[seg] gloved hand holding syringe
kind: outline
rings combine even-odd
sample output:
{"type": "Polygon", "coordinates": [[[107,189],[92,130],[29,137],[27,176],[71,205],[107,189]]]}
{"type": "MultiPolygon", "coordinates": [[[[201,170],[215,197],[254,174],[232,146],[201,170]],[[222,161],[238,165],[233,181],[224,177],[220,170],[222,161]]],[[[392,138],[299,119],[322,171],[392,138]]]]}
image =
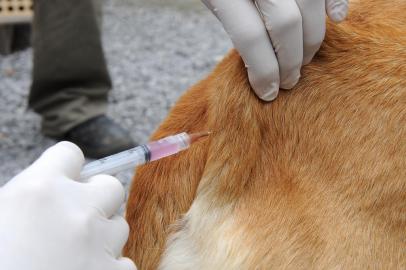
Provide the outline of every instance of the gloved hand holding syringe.
{"type": "Polygon", "coordinates": [[[190,145],[202,138],[208,136],[211,132],[201,132],[192,134],[182,133],[164,138],[160,140],[136,147],[110,156],[102,159],[91,162],[84,166],[80,176],[81,179],[87,179],[95,175],[104,174],[113,175],[125,170],[134,168],[137,166],[175,154],[190,147],[190,145]]]}

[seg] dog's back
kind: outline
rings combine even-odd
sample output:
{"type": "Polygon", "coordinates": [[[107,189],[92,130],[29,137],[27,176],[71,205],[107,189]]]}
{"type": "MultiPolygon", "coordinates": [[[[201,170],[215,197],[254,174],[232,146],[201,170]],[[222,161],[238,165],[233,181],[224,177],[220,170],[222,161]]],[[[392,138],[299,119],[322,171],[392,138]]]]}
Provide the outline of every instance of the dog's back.
{"type": "Polygon", "coordinates": [[[301,81],[293,91],[281,93],[277,100],[271,103],[263,103],[256,98],[250,89],[243,63],[237,53],[233,52],[224,59],[210,76],[188,91],[180,100],[153,137],[157,138],[183,131],[214,131],[211,137],[179,155],[139,168],[133,183],[127,209],[127,217],[131,229],[130,238],[124,252],[144,269],[194,269],[406,269],[406,16],[406,0],[372,0],[352,3],[349,21],[339,25],[329,25],[326,40],[321,50],[312,63],[304,68],[301,81]]]}

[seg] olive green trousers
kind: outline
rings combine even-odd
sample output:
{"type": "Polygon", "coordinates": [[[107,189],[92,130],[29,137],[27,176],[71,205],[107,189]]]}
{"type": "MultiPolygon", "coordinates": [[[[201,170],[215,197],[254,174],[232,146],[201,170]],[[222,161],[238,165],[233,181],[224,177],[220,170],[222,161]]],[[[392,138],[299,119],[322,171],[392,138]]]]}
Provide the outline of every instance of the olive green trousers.
{"type": "Polygon", "coordinates": [[[42,116],[42,132],[46,135],[53,137],[61,137],[73,127],[91,118],[106,113],[108,93],[112,86],[111,80],[108,72],[102,46],[100,23],[101,14],[100,10],[101,0],[34,0],[33,41],[33,66],[32,83],[29,98],[29,107],[42,116]]]}

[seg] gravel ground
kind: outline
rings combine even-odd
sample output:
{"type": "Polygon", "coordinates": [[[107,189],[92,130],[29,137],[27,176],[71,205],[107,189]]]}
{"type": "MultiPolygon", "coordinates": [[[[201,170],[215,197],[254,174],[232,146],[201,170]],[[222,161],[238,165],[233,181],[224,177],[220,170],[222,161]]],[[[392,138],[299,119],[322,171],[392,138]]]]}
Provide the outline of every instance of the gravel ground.
{"type": "MultiPolygon", "coordinates": [[[[105,1],[104,10],[103,39],[111,75],[114,82],[114,89],[111,94],[108,114],[129,130],[137,142],[145,142],[157,126],[163,119],[172,105],[187,88],[205,76],[222,56],[227,52],[231,45],[221,26],[198,0],[117,0],[113,1],[105,1]]],[[[40,153],[56,142],[40,134],[40,118],[27,109],[27,99],[30,80],[32,51],[28,50],[5,57],[0,55],[0,186],[38,157],[40,153]]],[[[117,176],[127,188],[133,172],[124,172],[117,176]]]]}

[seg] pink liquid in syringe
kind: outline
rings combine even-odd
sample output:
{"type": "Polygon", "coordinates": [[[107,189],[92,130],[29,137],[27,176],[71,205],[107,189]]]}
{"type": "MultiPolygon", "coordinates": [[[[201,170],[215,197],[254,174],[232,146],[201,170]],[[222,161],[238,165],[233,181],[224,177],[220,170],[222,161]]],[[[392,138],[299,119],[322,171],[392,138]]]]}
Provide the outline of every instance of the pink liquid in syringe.
{"type": "Polygon", "coordinates": [[[175,154],[179,151],[179,147],[177,143],[171,142],[169,142],[165,140],[161,140],[161,141],[152,142],[148,144],[147,145],[151,152],[151,161],[154,161],[164,157],[171,156],[169,155],[175,154]]]}

